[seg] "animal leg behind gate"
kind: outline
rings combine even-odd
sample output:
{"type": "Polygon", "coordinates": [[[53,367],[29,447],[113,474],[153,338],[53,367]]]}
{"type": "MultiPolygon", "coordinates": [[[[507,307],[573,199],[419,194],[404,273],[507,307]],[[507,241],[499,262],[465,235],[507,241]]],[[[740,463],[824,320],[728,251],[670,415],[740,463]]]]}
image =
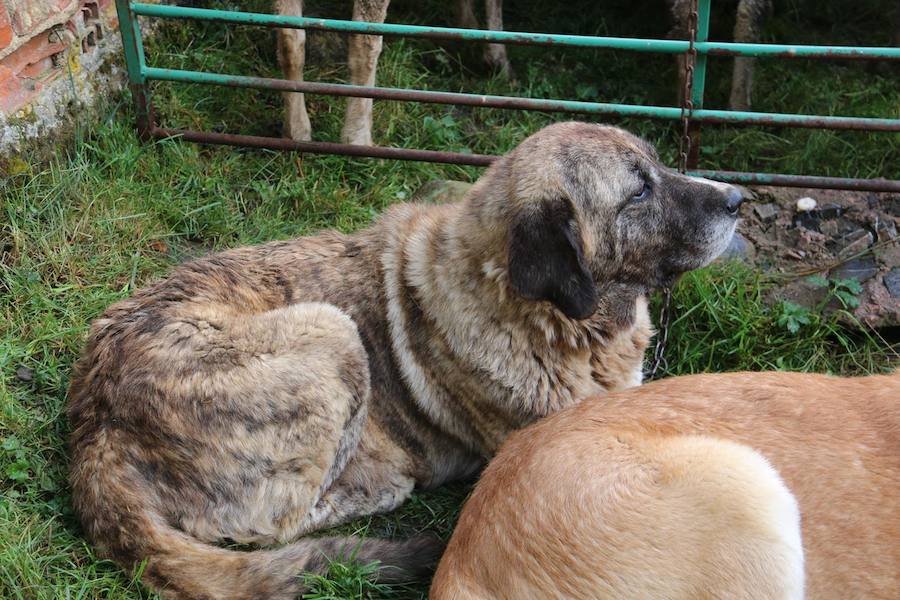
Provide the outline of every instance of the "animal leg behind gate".
{"type": "MultiPolygon", "coordinates": [[[[484,59],[489,68],[499,73],[506,78],[511,78],[513,74],[506,51],[506,46],[502,44],[486,44],[484,48],[484,59]]],[[[485,0],[486,20],[487,29],[495,31],[503,31],[502,8],[502,0],[485,0]]]]}
{"type": "MultiPolygon", "coordinates": [[[[353,34],[349,36],[348,60],[350,73],[350,82],[355,85],[374,86],[378,60],[382,49],[382,36],[377,36],[353,34]]],[[[341,138],[343,142],[360,145],[372,145],[372,107],[373,103],[371,98],[349,98],[341,138]]],[[[354,0],[353,21],[384,23],[390,0],[354,0]]]]}
{"type": "MultiPolygon", "coordinates": [[[[771,0],[741,0],[738,6],[734,34],[734,41],[744,43],[755,43],[759,42],[764,18],[771,8],[771,0]]],[[[750,57],[735,57],[729,103],[730,110],[750,111],[755,59],[750,57]]]]}
{"type": "MultiPolygon", "coordinates": [[[[278,29],[277,34],[277,47],[278,59],[286,78],[295,81],[303,81],[303,70],[305,62],[305,31],[301,29],[278,29]]],[[[304,94],[295,92],[285,92],[283,95],[285,103],[285,112],[283,130],[283,135],[297,141],[306,141],[311,140],[311,126],[305,105],[304,94]]],[[[277,14],[289,16],[302,16],[302,0],[276,0],[275,6],[277,14]]]]}

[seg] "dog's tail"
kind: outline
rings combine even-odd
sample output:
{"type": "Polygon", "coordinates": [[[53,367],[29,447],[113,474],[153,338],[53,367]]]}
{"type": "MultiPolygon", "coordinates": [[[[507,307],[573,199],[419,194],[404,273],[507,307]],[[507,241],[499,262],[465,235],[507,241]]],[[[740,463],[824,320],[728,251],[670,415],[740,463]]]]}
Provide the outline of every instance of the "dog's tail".
{"type": "Polygon", "coordinates": [[[136,569],[144,582],[169,600],[247,600],[260,598],[292,600],[304,592],[303,573],[326,573],[331,560],[351,559],[360,563],[379,562],[378,580],[386,582],[407,580],[426,573],[435,565],[443,545],[433,537],[420,537],[402,541],[363,539],[352,537],[305,538],[284,547],[269,550],[237,551],[210,545],[171,526],[157,508],[156,495],[134,468],[95,448],[81,448],[73,458],[72,483],[75,508],[90,539],[108,556],[127,569],[136,569]]]}

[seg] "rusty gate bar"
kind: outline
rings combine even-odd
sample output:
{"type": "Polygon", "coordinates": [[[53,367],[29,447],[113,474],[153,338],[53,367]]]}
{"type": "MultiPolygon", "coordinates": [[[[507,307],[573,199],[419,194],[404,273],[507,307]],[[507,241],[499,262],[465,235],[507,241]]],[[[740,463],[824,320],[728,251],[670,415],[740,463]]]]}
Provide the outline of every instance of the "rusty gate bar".
{"type": "MultiPolygon", "coordinates": [[[[302,142],[284,138],[196,131],[181,129],[155,128],[152,135],[158,139],[179,139],[190,142],[305,152],[326,153],[339,155],[429,162],[484,167],[488,166],[501,156],[373,146],[359,146],[347,144],[323,142],[302,142]]],[[[885,192],[900,192],[900,181],[881,179],[864,179],[708,170],[689,170],[687,174],[732,183],[793,187],[885,192]]]]}
{"type": "MultiPolygon", "coordinates": [[[[689,41],[510,32],[371,23],[133,3],[129,0],[115,0],[141,139],[178,139],[194,142],[294,151],[478,166],[488,166],[497,156],[321,142],[301,142],[279,138],[161,128],[155,122],[147,81],[160,80],[301,92],[495,108],[671,119],[680,118],[681,108],[512,97],[307,82],[155,68],[145,63],[137,15],[278,27],[313,29],[357,33],[518,44],[617,49],[675,54],[687,52],[689,41]]],[[[691,120],[696,122],[900,132],[900,119],[871,118],[712,110],[699,108],[692,111],[691,120]]],[[[694,45],[700,58],[707,56],[765,56],[791,58],[900,60],[900,48],[721,43],[700,39],[694,45]]],[[[690,170],[689,174],[730,182],[801,187],[900,192],[900,181],[703,170],[690,170]]],[[[709,0],[699,2],[701,18],[708,18],[709,0]]],[[[694,91],[702,96],[704,69],[700,69],[700,87],[694,91]]],[[[695,69],[694,84],[699,74],[695,69]]]]}
{"type": "MultiPolygon", "coordinates": [[[[677,120],[680,116],[680,108],[642,105],[631,105],[550,99],[539,99],[451,92],[444,92],[361,86],[341,84],[299,81],[158,68],[145,66],[141,71],[145,79],[283,91],[292,91],[316,94],[359,97],[479,107],[635,117],[677,120]]],[[[738,124],[848,130],[900,132],[900,120],[855,117],[824,116],[701,109],[694,109],[691,121],[721,124],[738,124]]]]}
{"type": "Polygon", "coordinates": [[[363,146],[339,143],[297,141],[287,138],[206,132],[178,129],[156,128],[152,134],[158,139],[179,138],[185,141],[204,143],[317,153],[323,153],[350,156],[392,159],[464,165],[484,167],[489,165],[499,157],[491,155],[468,154],[452,152],[372,146],[363,146]]]}
{"type": "Polygon", "coordinates": [[[152,138],[151,134],[155,125],[149,93],[145,78],[140,67],[145,63],[141,33],[136,13],[127,10],[129,0],[116,0],[117,13],[120,23],[120,27],[130,87],[134,102],[138,136],[143,142],[152,138]]]}
{"type": "Polygon", "coordinates": [[[687,171],[690,175],[708,178],[729,183],[736,183],[746,185],[767,185],[774,186],[850,190],[855,191],[900,192],[900,181],[896,181],[884,179],[868,179],[846,178],[819,176],[807,176],[712,170],[705,170],[700,169],[687,171]]]}

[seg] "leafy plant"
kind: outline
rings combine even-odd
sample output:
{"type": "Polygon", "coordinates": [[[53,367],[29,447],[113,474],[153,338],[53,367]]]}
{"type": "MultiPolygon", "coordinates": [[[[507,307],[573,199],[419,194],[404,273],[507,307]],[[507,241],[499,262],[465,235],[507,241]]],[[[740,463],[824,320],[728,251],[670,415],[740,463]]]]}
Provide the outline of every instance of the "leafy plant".
{"type": "Polygon", "coordinates": [[[427,133],[432,136],[436,143],[446,146],[453,146],[460,140],[460,134],[458,130],[458,124],[451,114],[445,114],[438,118],[429,115],[423,119],[423,125],[427,133]]]}
{"type": "Polygon", "coordinates": [[[831,292],[842,304],[844,308],[854,309],[859,306],[860,302],[858,296],[862,291],[862,285],[856,279],[842,279],[838,280],[832,280],[831,292]]]}
{"type": "Polygon", "coordinates": [[[780,302],[780,313],[777,320],[778,324],[784,327],[791,333],[797,333],[803,325],[810,325],[810,315],[808,309],[800,305],[787,301],[780,302]]]}
{"type": "Polygon", "coordinates": [[[831,298],[836,298],[844,309],[854,309],[858,307],[860,303],[858,296],[863,290],[862,284],[858,281],[854,279],[829,279],[819,275],[815,275],[807,278],[808,282],[818,287],[828,288],[829,293],[823,301],[823,305],[827,303],[831,298]]]}
{"type": "Polygon", "coordinates": [[[31,476],[31,464],[27,458],[27,450],[22,447],[18,439],[15,435],[11,435],[4,440],[0,446],[8,459],[12,459],[7,464],[5,468],[5,472],[8,479],[18,483],[27,481],[31,476]]]}

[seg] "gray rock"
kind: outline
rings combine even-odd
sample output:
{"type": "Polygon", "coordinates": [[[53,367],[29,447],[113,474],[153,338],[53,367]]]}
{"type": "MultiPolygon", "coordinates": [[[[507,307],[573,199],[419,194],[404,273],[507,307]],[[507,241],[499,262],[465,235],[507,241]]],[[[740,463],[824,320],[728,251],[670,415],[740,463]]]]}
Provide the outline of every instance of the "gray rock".
{"type": "Polygon", "coordinates": [[[33,377],[33,373],[32,369],[24,366],[19,366],[16,371],[16,376],[19,380],[23,381],[28,382],[32,381],[33,377]]]}
{"type": "Polygon", "coordinates": [[[820,229],[822,233],[831,238],[841,238],[860,229],[857,224],[849,220],[842,218],[836,218],[838,219],[827,220],[821,223],[820,229]]]}
{"type": "Polygon", "coordinates": [[[858,254],[866,250],[874,241],[874,237],[871,232],[860,228],[842,237],[843,246],[838,253],[838,257],[842,259],[858,254]]]}
{"type": "Polygon", "coordinates": [[[784,301],[788,301],[811,309],[821,304],[828,297],[828,288],[814,284],[805,278],[802,278],[774,288],[767,293],[768,299],[773,302],[784,301]]]}
{"type": "Polygon", "coordinates": [[[894,216],[900,217],[900,197],[895,197],[890,200],[887,208],[888,212],[894,216]]]}
{"type": "Polygon", "coordinates": [[[764,223],[768,223],[774,221],[778,214],[778,206],[772,203],[768,203],[764,204],[757,204],[752,208],[760,220],[764,223]]]}
{"type": "Polygon", "coordinates": [[[885,274],[883,278],[884,284],[892,298],[900,298],[900,267],[894,267],[892,270],[885,274]]]}
{"type": "Polygon", "coordinates": [[[878,267],[873,257],[867,256],[848,261],[830,272],[830,279],[854,279],[862,283],[874,276],[878,271],[878,267]]]}
{"type": "Polygon", "coordinates": [[[876,231],[879,241],[892,240],[896,238],[898,234],[896,226],[892,221],[880,220],[876,224],[876,231]]]}
{"type": "Polygon", "coordinates": [[[803,212],[799,212],[794,215],[792,222],[795,227],[801,227],[808,230],[820,232],[820,220],[816,211],[805,211],[803,212]]]}
{"type": "Polygon", "coordinates": [[[840,205],[832,203],[819,207],[819,211],[821,218],[826,219],[832,219],[840,216],[844,213],[846,209],[840,205]]]}

